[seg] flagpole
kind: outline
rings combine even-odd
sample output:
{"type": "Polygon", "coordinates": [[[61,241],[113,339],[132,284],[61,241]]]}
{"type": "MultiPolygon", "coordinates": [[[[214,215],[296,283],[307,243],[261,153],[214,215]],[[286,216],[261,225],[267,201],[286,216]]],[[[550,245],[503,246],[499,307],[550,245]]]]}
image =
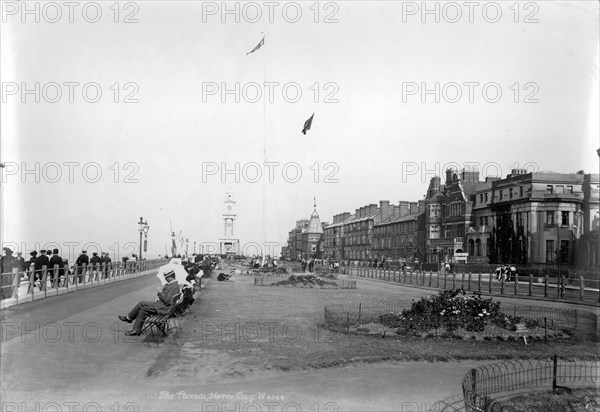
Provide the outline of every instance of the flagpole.
{"type": "MultiPolygon", "coordinates": [[[[265,254],[264,250],[266,246],[266,182],[263,178],[263,240],[263,244],[261,249],[263,257],[263,263],[264,265],[265,254]]],[[[266,126],[266,98],[263,92],[263,168],[265,165],[267,160],[266,149],[267,135],[266,126]]],[[[266,82],[267,69],[266,66],[266,60],[267,46],[264,49],[263,58],[264,78],[263,87],[264,89],[266,82]]],[[[263,34],[263,41],[265,36],[263,34]]]]}

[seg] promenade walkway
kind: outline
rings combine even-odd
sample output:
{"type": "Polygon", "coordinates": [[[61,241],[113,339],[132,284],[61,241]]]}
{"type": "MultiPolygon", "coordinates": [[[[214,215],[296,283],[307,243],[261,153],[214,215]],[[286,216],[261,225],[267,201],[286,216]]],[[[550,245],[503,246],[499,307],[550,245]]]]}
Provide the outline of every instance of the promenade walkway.
{"type": "MultiPolygon", "coordinates": [[[[227,349],[219,353],[200,349],[184,369],[168,360],[174,344],[167,342],[160,346],[150,345],[145,337],[127,337],[123,334],[129,325],[118,321],[117,314],[126,313],[136,301],[153,297],[159,282],[153,274],[142,276],[7,308],[0,311],[1,370],[0,410],[13,411],[36,410],[64,410],[160,411],[181,410],[208,411],[282,411],[359,411],[372,410],[427,411],[434,402],[460,392],[461,379],[471,369],[482,362],[389,362],[293,372],[258,370],[242,374],[223,374],[227,349]]],[[[240,277],[238,282],[217,282],[213,279],[209,280],[199,302],[199,314],[215,319],[234,302],[227,299],[233,293],[252,294],[251,277],[240,277]]],[[[361,280],[361,287],[383,290],[390,287],[384,283],[361,280]]],[[[397,286],[409,296],[414,297],[429,291],[397,286]]]]}

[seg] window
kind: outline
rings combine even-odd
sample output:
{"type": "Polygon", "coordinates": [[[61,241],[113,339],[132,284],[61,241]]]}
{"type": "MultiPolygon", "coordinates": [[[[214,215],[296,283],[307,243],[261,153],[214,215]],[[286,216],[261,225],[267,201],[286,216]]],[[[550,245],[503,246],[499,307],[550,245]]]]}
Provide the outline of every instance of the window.
{"type": "Polygon", "coordinates": [[[513,197],[513,188],[510,188],[509,191],[509,198],[512,199],[513,197]]]}
{"type": "Polygon", "coordinates": [[[499,199],[500,201],[503,200],[503,190],[500,190],[499,193],[499,199]]]}
{"type": "Polygon", "coordinates": [[[480,203],[483,203],[484,199],[484,195],[482,194],[480,194],[480,203]]]}
{"type": "Polygon", "coordinates": [[[487,204],[488,200],[488,194],[486,191],[485,196],[485,201],[487,204]]]}
{"type": "Polygon", "coordinates": [[[482,240],[478,239],[476,241],[476,256],[481,256],[481,241],[482,240]]]}
{"type": "Polygon", "coordinates": [[[488,217],[486,217],[488,216],[484,217],[485,226],[488,226],[488,217]]]}
{"type": "Polygon", "coordinates": [[[569,241],[567,240],[561,240],[560,243],[560,261],[561,263],[566,262],[564,263],[568,262],[569,250],[569,241]]]}
{"type": "Polygon", "coordinates": [[[480,226],[484,226],[484,218],[482,217],[480,217],[480,226]]]}
{"type": "Polygon", "coordinates": [[[554,261],[554,240],[546,240],[546,262],[551,263],[555,262],[554,261]]]}
{"type": "Polygon", "coordinates": [[[572,185],[568,185],[566,188],[566,193],[569,194],[573,194],[573,187],[572,185]]]}
{"type": "Polygon", "coordinates": [[[549,225],[554,225],[554,211],[550,211],[546,212],[546,224],[549,225]]]}
{"type": "Polygon", "coordinates": [[[555,193],[558,194],[563,194],[564,192],[564,186],[562,185],[556,185],[556,188],[555,193]]]}
{"type": "Polygon", "coordinates": [[[553,192],[553,186],[551,185],[547,185],[546,188],[546,192],[550,194],[554,193],[553,192]]]}
{"type": "Polygon", "coordinates": [[[523,186],[520,186],[519,191],[519,197],[523,197],[523,186]]]}
{"type": "Polygon", "coordinates": [[[564,226],[568,226],[569,224],[569,211],[562,211],[561,214],[561,225],[564,226]]]}
{"type": "Polygon", "coordinates": [[[473,239],[470,239],[469,242],[469,256],[474,256],[475,252],[475,244],[473,239]]]}

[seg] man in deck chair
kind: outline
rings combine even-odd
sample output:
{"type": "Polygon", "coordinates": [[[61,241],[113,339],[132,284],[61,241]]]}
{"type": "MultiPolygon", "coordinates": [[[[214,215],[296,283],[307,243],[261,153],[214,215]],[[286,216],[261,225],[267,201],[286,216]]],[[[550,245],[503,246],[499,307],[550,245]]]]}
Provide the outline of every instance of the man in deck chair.
{"type": "Polygon", "coordinates": [[[235,269],[232,268],[229,274],[221,273],[218,275],[217,280],[220,281],[235,281],[234,275],[235,273],[235,269]]]}
{"type": "Polygon", "coordinates": [[[129,323],[135,322],[132,331],[125,334],[128,336],[140,336],[145,319],[149,316],[157,314],[167,314],[170,308],[171,299],[180,292],[178,283],[175,279],[175,271],[169,271],[163,275],[167,283],[163,288],[159,288],[156,300],[154,302],[148,301],[139,301],[126,317],[119,315],[118,318],[122,321],[129,323]]]}

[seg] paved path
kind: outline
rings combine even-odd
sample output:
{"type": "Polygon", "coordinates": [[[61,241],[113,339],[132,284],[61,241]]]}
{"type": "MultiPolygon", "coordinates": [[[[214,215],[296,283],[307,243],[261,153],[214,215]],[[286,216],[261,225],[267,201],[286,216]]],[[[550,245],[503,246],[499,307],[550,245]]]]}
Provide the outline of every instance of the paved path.
{"type": "MultiPolygon", "coordinates": [[[[265,371],[243,377],[215,378],[208,381],[202,377],[178,377],[177,372],[149,377],[147,373],[169,349],[169,344],[158,347],[147,346],[139,337],[126,338],[123,330],[129,326],[117,320],[116,315],[127,311],[137,301],[154,295],[158,282],[153,274],[71,294],[58,296],[2,310],[0,335],[1,343],[1,410],[140,410],[253,411],[304,410],[316,411],[369,410],[426,411],[436,401],[460,392],[461,377],[478,362],[431,363],[427,362],[400,362],[350,366],[292,373],[265,371]]],[[[385,289],[390,285],[360,279],[361,287],[385,289]]],[[[429,291],[398,286],[410,297],[429,294],[429,291]]],[[[203,299],[210,299],[210,289],[220,284],[210,280],[203,299]]]]}

